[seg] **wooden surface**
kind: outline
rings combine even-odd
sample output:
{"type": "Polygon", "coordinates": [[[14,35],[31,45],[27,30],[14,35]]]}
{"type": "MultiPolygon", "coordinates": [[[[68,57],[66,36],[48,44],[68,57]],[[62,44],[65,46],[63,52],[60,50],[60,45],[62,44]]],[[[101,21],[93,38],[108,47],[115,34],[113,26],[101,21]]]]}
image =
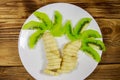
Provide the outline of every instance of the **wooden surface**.
{"type": "Polygon", "coordinates": [[[64,2],[71,3],[77,5],[81,7],[87,11],[95,18],[99,25],[102,32],[105,44],[107,48],[106,52],[103,52],[102,59],[102,60],[96,69],[86,80],[119,80],[120,78],[120,0],[0,0],[0,80],[34,80],[26,71],[22,65],[18,54],[18,47],[17,49],[18,43],[18,38],[21,27],[26,19],[32,12],[41,7],[47,4],[53,3],[56,2],[64,2]]]}

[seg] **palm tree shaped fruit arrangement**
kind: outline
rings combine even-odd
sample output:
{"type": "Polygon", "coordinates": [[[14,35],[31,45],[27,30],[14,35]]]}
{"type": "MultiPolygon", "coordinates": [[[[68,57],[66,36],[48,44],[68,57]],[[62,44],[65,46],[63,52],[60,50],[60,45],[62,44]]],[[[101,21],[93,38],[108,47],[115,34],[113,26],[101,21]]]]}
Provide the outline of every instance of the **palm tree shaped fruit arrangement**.
{"type": "Polygon", "coordinates": [[[54,17],[54,21],[52,22],[49,17],[45,13],[36,11],[37,12],[32,13],[39,19],[39,23],[38,21],[31,21],[24,25],[22,29],[25,30],[35,30],[35,32],[29,37],[28,44],[30,48],[34,48],[39,39],[42,38],[44,43],[44,47],[46,52],[46,56],[48,63],[47,61],[47,65],[44,71],[46,73],[52,75],[57,75],[59,74],[55,71],[58,69],[60,69],[61,61],[62,60],[61,57],[60,52],[57,45],[56,41],[54,37],[58,37],[64,34],[63,33],[60,29],[63,27],[61,27],[62,25],[62,15],[57,11],[55,11],[54,17]]]}
{"type": "Polygon", "coordinates": [[[54,21],[50,20],[50,19],[46,13],[36,11],[36,12],[32,13],[40,20],[38,21],[30,21],[24,25],[22,29],[25,30],[35,30],[35,32],[30,36],[28,41],[28,45],[31,49],[34,48],[38,41],[38,40],[42,38],[43,39],[44,47],[46,52],[47,64],[46,68],[44,69],[44,73],[55,76],[61,74],[59,73],[64,73],[69,72],[76,68],[77,64],[77,60],[78,58],[77,54],[80,49],[92,57],[95,61],[99,62],[100,61],[100,57],[99,53],[93,48],[97,47],[101,50],[105,51],[105,47],[103,42],[101,40],[97,40],[97,38],[101,38],[101,36],[97,31],[90,29],[86,29],[89,24],[90,23],[92,19],[90,18],[83,18],[77,22],[77,23],[73,29],[72,26],[72,25],[70,20],[67,20],[63,27],[62,20],[62,16],[60,12],[59,11],[55,11],[54,14],[54,21]],[[62,55],[60,52],[56,41],[54,37],[60,37],[64,35],[68,36],[66,37],[71,41],[66,44],[65,45],[62,51],[62,55]]]}
{"type": "Polygon", "coordinates": [[[87,54],[97,62],[100,62],[101,59],[99,54],[96,50],[96,48],[100,50],[101,50],[105,51],[105,47],[103,42],[100,40],[96,40],[99,38],[101,38],[101,36],[97,31],[90,29],[86,29],[91,21],[91,18],[82,18],[82,19],[78,21],[74,28],[73,29],[70,21],[69,19],[67,22],[66,22],[64,27],[66,27],[65,35],[67,36],[70,41],[70,42],[67,43],[64,47],[62,53],[62,61],[63,59],[61,66],[61,70],[60,68],[59,72],[63,73],[72,71],[75,67],[76,69],[77,63],[78,54],[77,54],[79,50],[81,50],[85,52],[87,54]]]}

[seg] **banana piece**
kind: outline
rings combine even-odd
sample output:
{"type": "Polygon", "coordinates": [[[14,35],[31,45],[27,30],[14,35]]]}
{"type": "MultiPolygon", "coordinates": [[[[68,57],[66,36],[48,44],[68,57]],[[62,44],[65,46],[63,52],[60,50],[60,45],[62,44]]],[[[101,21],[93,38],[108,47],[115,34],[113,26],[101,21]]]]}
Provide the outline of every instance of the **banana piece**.
{"type": "Polygon", "coordinates": [[[57,72],[53,71],[46,69],[45,68],[44,73],[54,76],[58,76],[60,74],[57,72]]]}
{"type": "Polygon", "coordinates": [[[62,61],[59,50],[58,49],[57,43],[56,42],[54,38],[51,34],[50,32],[45,32],[43,36],[44,47],[46,52],[47,63],[46,67],[44,71],[44,73],[55,76],[59,75],[60,74],[56,71],[59,69],[60,69],[61,65],[61,61],[62,61]]]}
{"type": "Polygon", "coordinates": [[[66,73],[70,72],[74,69],[76,68],[77,64],[78,54],[77,53],[79,50],[81,46],[81,41],[79,40],[75,40],[77,41],[69,42],[68,45],[67,43],[63,49],[63,57],[62,64],[60,70],[57,71],[60,73],[66,73]]]}

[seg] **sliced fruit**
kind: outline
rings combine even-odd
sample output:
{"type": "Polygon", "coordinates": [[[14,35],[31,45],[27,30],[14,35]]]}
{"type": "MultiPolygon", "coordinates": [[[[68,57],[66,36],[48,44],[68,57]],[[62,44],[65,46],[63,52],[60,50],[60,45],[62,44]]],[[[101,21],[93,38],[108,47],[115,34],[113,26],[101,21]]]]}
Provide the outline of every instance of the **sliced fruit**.
{"type": "Polygon", "coordinates": [[[47,29],[50,29],[52,26],[52,22],[46,13],[42,12],[35,11],[33,14],[41,21],[43,21],[43,22],[47,27],[47,29]]]}
{"type": "Polygon", "coordinates": [[[60,12],[59,11],[55,11],[54,18],[54,23],[52,29],[51,27],[51,32],[53,36],[57,36],[58,37],[62,35],[63,35],[62,28],[62,16],[60,12]]]}
{"type": "Polygon", "coordinates": [[[64,28],[65,26],[65,32],[68,38],[72,41],[76,40],[76,39],[74,35],[72,30],[71,21],[69,19],[65,24],[64,28]]]}
{"type": "Polygon", "coordinates": [[[44,73],[54,76],[56,76],[60,74],[58,72],[46,69],[45,68],[44,73]]]}
{"type": "Polygon", "coordinates": [[[98,52],[93,49],[93,48],[86,46],[85,46],[80,49],[82,50],[90,56],[97,62],[100,62],[101,58],[98,52]]]}
{"type": "Polygon", "coordinates": [[[57,58],[55,59],[49,59],[48,62],[51,63],[60,63],[61,62],[61,58],[57,58]]]}
{"type": "Polygon", "coordinates": [[[93,47],[93,48],[97,46],[98,47],[100,48],[98,49],[105,51],[105,47],[104,43],[100,40],[96,40],[93,38],[88,38],[90,39],[86,39],[85,41],[87,45],[93,47]]]}
{"type": "Polygon", "coordinates": [[[35,21],[32,21],[28,22],[28,23],[24,25],[22,29],[26,30],[30,29],[29,30],[39,29],[43,30],[44,29],[45,31],[46,25],[45,27],[44,23],[35,21]]]}
{"type": "Polygon", "coordinates": [[[60,67],[60,65],[53,65],[51,66],[47,65],[46,69],[51,69],[49,70],[55,69],[59,69],[60,67]]]}
{"type": "Polygon", "coordinates": [[[87,27],[91,21],[93,19],[89,18],[81,18],[83,19],[79,20],[75,26],[74,30],[73,30],[76,36],[77,35],[78,35],[84,31],[87,27]]]}
{"type": "Polygon", "coordinates": [[[62,16],[60,12],[59,11],[55,11],[54,18],[54,24],[58,23],[56,24],[60,23],[61,25],[62,21],[62,16]]]}
{"type": "Polygon", "coordinates": [[[95,30],[90,29],[85,31],[82,33],[82,38],[92,38],[90,37],[97,38],[101,38],[102,36],[95,30]]]}
{"type": "Polygon", "coordinates": [[[36,32],[32,34],[29,38],[28,44],[30,48],[34,48],[39,39],[42,35],[44,32],[40,30],[37,30],[36,32]]]}

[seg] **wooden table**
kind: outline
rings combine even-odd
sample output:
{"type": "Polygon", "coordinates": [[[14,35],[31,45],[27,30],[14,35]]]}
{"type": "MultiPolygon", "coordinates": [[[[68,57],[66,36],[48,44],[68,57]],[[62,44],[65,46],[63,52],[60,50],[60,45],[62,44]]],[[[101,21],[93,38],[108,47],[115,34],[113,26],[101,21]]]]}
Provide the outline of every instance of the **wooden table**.
{"type": "Polygon", "coordinates": [[[29,15],[34,11],[42,6],[43,6],[50,3],[59,2],[65,2],[74,4],[81,7],[86,10],[95,18],[99,25],[102,32],[105,44],[107,49],[106,52],[103,52],[102,59],[102,60],[96,69],[86,80],[120,80],[120,0],[0,0],[0,80],[34,80],[26,71],[21,63],[18,53],[18,38],[21,27],[24,22],[29,15]]]}

